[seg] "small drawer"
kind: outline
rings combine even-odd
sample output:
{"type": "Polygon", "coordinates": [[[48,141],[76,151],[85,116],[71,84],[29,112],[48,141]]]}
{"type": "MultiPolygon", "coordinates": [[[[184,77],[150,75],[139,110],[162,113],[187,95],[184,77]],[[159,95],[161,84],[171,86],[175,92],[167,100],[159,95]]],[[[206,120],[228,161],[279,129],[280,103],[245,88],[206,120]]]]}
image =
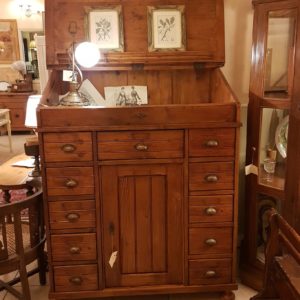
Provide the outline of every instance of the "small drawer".
{"type": "Polygon", "coordinates": [[[232,227],[197,227],[193,228],[189,228],[189,255],[204,255],[219,254],[230,255],[232,251],[232,227]]]}
{"type": "Polygon", "coordinates": [[[10,116],[12,125],[15,126],[19,126],[24,127],[25,119],[25,114],[24,109],[11,109],[10,112],[10,116]]]}
{"type": "Polygon", "coordinates": [[[163,131],[143,131],[109,132],[104,132],[98,133],[98,160],[122,159],[157,158],[182,158],[184,153],[183,141],[184,143],[183,131],[176,130],[163,131]]]}
{"type": "Polygon", "coordinates": [[[98,289],[98,274],[97,265],[78,265],[74,266],[58,266],[54,267],[54,288],[55,292],[82,291],[92,291],[98,289]]]}
{"type": "Polygon", "coordinates": [[[96,233],[85,233],[87,234],[81,233],[83,234],[71,234],[55,235],[51,235],[52,260],[55,262],[71,261],[86,260],[96,260],[97,256],[96,245],[96,233]]]}
{"type": "Polygon", "coordinates": [[[233,190],[234,186],[234,162],[218,162],[214,163],[189,163],[189,187],[190,191],[203,190],[233,190]]]}
{"type": "Polygon", "coordinates": [[[222,284],[231,283],[232,279],[231,280],[232,274],[232,261],[229,259],[207,259],[203,260],[189,260],[189,285],[216,284],[222,284]]]}
{"type": "Polygon", "coordinates": [[[43,135],[44,141],[44,153],[45,161],[48,162],[75,161],[92,161],[92,140],[91,133],[87,132],[79,132],[77,133],[46,133],[43,135]]]}
{"type": "Polygon", "coordinates": [[[94,195],[94,184],[93,167],[66,167],[64,168],[47,168],[46,173],[48,192],[48,196],[71,195],[94,195]]]}
{"type": "Polygon", "coordinates": [[[95,209],[95,200],[82,200],[80,201],[62,201],[50,202],[48,203],[49,209],[50,229],[60,229],[91,228],[95,228],[96,224],[95,209]]]}
{"type": "Polygon", "coordinates": [[[221,128],[217,129],[193,129],[189,130],[189,157],[197,157],[208,156],[212,157],[219,156],[234,156],[235,150],[235,129],[231,128],[221,128]]]}
{"type": "Polygon", "coordinates": [[[210,222],[233,222],[233,196],[229,195],[219,195],[221,196],[215,195],[217,196],[193,196],[189,197],[189,223],[210,222]]]}

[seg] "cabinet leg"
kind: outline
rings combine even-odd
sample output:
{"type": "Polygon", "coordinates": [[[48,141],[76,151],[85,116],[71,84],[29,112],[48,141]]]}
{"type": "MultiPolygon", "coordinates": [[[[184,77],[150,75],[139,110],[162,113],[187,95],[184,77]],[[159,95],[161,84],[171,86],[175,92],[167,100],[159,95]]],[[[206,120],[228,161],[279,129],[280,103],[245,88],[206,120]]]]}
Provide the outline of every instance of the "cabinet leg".
{"type": "Polygon", "coordinates": [[[220,299],[223,300],[235,300],[235,294],[231,291],[227,291],[222,294],[220,299]]]}

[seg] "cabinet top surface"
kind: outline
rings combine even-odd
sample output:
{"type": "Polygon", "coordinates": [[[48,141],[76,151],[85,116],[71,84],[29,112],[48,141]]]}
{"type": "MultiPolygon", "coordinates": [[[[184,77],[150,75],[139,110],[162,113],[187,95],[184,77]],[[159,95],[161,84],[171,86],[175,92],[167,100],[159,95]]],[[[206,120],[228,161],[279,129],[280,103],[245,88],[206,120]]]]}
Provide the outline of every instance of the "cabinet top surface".
{"type": "Polygon", "coordinates": [[[51,68],[57,68],[68,64],[69,60],[67,52],[73,42],[78,43],[89,40],[97,42],[91,35],[97,31],[92,28],[105,9],[111,10],[119,14],[119,24],[111,23],[119,33],[119,42],[117,51],[108,48],[102,49],[103,55],[97,67],[110,65],[121,69],[122,66],[138,64],[157,65],[177,65],[199,63],[212,63],[220,65],[224,64],[224,7],[223,0],[170,0],[166,2],[155,0],[145,0],[141,1],[133,0],[124,1],[118,0],[113,2],[104,0],[95,1],[91,0],[45,0],[46,27],[47,65],[51,68]],[[167,41],[159,42],[160,25],[164,27],[170,24],[167,34],[172,31],[173,36],[167,41]],[[170,15],[170,20],[164,22],[165,14],[170,15]],[[156,16],[159,23],[155,24],[156,16]],[[165,10],[161,15],[161,9],[165,10]],[[174,22],[176,26],[172,27],[174,22]]]}

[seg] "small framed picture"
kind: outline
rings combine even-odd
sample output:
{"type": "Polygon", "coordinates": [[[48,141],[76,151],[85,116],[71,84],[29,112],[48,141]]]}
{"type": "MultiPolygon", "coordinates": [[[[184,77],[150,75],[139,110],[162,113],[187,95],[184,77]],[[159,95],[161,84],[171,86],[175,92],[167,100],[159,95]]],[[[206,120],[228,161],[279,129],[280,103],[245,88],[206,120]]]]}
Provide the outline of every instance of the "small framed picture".
{"type": "Polygon", "coordinates": [[[184,51],[186,48],[186,42],[185,21],[184,17],[185,7],[184,5],[180,5],[176,6],[160,6],[156,7],[150,6],[148,8],[148,51],[184,51]]]}
{"type": "Polygon", "coordinates": [[[123,23],[122,8],[120,5],[115,7],[95,8],[86,8],[87,17],[86,19],[87,27],[87,31],[88,37],[90,41],[98,46],[100,50],[117,51],[124,51],[123,23]]]}

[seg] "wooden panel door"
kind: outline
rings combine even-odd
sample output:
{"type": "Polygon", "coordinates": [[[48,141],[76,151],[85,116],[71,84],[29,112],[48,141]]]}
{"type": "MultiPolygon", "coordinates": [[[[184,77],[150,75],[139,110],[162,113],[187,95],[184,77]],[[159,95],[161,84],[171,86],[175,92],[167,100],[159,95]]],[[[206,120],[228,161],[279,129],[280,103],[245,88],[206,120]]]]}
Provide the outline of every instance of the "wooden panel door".
{"type": "Polygon", "coordinates": [[[103,241],[105,276],[105,287],[156,285],[178,283],[183,283],[183,170],[181,164],[163,164],[161,165],[138,165],[104,166],[100,169],[100,174],[102,190],[103,214],[103,241]],[[115,263],[110,265],[110,260],[113,253],[117,255],[115,263]]]}

